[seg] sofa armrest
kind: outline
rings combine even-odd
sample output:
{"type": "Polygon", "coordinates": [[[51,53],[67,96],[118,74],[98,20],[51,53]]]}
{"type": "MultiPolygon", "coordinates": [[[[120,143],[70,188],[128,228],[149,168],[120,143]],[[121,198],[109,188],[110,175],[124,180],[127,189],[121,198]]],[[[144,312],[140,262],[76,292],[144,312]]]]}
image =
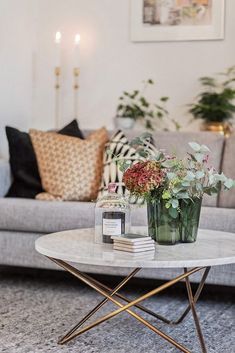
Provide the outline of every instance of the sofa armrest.
{"type": "Polygon", "coordinates": [[[0,197],[4,197],[8,190],[10,186],[11,182],[11,174],[9,162],[5,160],[1,159],[0,160],[0,197]]]}

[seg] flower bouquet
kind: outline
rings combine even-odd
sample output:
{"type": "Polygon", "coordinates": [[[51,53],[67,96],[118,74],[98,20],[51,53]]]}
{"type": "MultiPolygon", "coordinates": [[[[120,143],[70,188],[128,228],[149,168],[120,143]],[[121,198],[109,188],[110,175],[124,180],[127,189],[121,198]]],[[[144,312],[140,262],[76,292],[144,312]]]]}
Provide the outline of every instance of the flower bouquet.
{"type": "Polygon", "coordinates": [[[162,150],[157,150],[151,143],[151,135],[145,133],[131,142],[137,149],[140,159],[134,162],[125,160],[121,163],[121,168],[124,172],[123,181],[127,189],[136,196],[143,197],[147,202],[149,235],[160,244],[174,244],[178,242],[196,242],[202,199],[204,194],[211,195],[219,193],[221,189],[228,190],[235,185],[234,180],[226,177],[223,173],[219,173],[212,167],[208,165],[209,154],[210,150],[207,146],[192,142],[189,143],[191,150],[184,159],[180,159],[173,155],[168,155],[162,150]]]}

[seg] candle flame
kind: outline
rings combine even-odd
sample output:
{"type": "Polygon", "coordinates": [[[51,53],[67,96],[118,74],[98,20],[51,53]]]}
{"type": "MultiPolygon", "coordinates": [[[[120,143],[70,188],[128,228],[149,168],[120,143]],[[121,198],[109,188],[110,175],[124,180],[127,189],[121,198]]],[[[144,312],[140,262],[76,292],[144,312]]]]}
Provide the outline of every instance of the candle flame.
{"type": "Polygon", "coordinates": [[[81,39],[80,34],[76,34],[75,37],[75,44],[78,45],[79,44],[81,39]]]}
{"type": "Polygon", "coordinates": [[[60,32],[58,32],[60,31],[56,32],[55,39],[55,43],[59,44],[61,41],[61,37],[62,37],[60,32]]]}

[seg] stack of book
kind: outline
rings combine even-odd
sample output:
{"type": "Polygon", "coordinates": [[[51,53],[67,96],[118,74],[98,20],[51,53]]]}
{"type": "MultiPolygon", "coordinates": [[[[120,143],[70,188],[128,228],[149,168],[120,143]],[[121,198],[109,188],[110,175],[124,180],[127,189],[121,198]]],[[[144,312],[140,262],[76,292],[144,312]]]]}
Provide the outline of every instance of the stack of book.
{"type": "Polygon", "coordinates": [[[140,253],[153,252],[155,249],[155,243],[153,239],[150,238],[152,237],[142,235],[134,234],[125,234],[127,235],[119,236],[112,236],[113,242],[113,246],[114,250],[117,250],[132,253],[140,253]]]}

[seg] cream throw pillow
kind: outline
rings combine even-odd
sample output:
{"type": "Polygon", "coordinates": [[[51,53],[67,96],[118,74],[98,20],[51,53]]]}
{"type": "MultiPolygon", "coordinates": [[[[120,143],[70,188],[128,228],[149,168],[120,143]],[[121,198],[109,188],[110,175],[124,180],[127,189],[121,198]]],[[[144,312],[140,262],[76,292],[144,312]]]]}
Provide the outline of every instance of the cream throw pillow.
{"type": "Polygon", "coordinates": [[[71,200],[88,201],[96,199],[103,170],[103,164],[102,162],[105,143],[108,141],[107,129],[103,128],[91,134],[85,141],[78,138],[61,135],[50,132],[44,132],[32,129],[29,131],[30,135],[36,155],[43,188],[45,192],[37,195],[36,198],[43,200],[71,200]]]}

